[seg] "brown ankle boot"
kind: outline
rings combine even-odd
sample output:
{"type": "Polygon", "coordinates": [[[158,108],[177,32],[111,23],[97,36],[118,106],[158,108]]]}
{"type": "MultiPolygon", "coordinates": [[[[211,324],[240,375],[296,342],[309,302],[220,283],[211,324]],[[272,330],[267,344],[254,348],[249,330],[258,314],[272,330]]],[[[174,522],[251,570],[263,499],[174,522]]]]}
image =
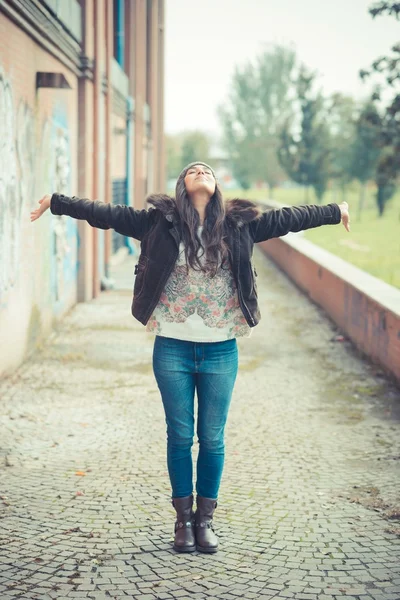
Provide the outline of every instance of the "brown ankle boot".
{"type": "Polygon", "coordinates": [[[193,495],[179,498],[172,498],[172,504],[176,510],[177,518],[175,525],[175,535],[173,549],[179,552],[193,552],[196,548],[196,544],[194,530],[194,514],[192,509],[193,503],[193,495]]]}
{"type": "Polygon", "coordinates": [[[218,539],[214,532],[212,525],[212,522],[214,511],[217,506],[217,500],[214,499],[197,496],[197,508],[195,514],[195,524],[196,546],[198,551],[206,553],[213,553],[218,551],[218,539]]]}

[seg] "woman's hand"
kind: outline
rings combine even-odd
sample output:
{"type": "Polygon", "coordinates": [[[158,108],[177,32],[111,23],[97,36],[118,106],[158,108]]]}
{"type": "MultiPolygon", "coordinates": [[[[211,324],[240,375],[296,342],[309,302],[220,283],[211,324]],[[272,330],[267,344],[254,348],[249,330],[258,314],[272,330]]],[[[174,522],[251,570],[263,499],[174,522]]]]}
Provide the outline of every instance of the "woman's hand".
{"type": "Polygon", "coordinates": [[[341,221],[348,232],[350,232],[350,220],[348,207],[348,203],[344,201],[339,206],[341,213],[341,221]]]}
{"type": "Polygon", "coordinates": [[[50,207],[51,195],[52,194],[47,194],[41,198],[39,201],[40,206],[38,209],[31,211],[30,217],[32,222],[36,220],[50,207]]]}

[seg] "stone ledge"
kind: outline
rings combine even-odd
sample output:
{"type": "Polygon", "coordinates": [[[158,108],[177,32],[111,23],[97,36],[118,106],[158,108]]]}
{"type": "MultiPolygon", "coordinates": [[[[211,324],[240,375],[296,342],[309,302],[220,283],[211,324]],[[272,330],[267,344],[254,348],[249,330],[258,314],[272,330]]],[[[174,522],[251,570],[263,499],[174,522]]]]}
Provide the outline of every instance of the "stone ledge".
{"type": "MultiPolygon", "coordinates": [[[[400,318],[400,290],[359,268],[345,260],[322,248],[316,244],[304,238],[303,232],[297,233],[290,233],[279,238],[289,246],[305,255],[315,263],[328,270],[338,277],[342,279],[363,294],[367,295],[370,299],[379,304],[385,309],[390,311],[400,318]]],[[[270,208],[281,208],[289,205],[284,205],[275,201],[269,201],[261,204],[270,208]]]]}
{"type": "Polygon", "coordinates": [[[340,278],[363,294],[367,295],[370,299],[381,305],[384,309],[389,310],[400,318],[400,290],[373,276],[361,269],[308,240],[296,233],[290,233],[281,238],[284,242],[294,249],[300,252],[317,264],[328,270],[335,275],[340,278]]]}
{"type": "MultiPolygon", "coordinates": [[[[326,312],[362,353],[385,369],[391,375],[400,383],[400,290],[371,275],[304,238],[303,231],[268,240],[260,244],[264,252],[308,295],[310,299],[323,308],[326,312]]],[[[265,207],[278,208],[284,205],[266,202],[261,204],[265,207]]]]}

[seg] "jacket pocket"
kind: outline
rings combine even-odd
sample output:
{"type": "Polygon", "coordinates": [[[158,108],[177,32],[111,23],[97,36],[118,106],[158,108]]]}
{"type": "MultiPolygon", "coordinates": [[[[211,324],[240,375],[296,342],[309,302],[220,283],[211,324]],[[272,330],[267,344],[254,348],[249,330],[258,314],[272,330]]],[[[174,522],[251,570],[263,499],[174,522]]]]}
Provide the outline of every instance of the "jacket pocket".
{"type": "Polygon", "coordinates": [[[148,263],[148,259],[145,255],[140,255],[134,271],[135,277],[133,293],[134,297],[136,297],[143,291],[145,275],[147,268],[148,263]]]}

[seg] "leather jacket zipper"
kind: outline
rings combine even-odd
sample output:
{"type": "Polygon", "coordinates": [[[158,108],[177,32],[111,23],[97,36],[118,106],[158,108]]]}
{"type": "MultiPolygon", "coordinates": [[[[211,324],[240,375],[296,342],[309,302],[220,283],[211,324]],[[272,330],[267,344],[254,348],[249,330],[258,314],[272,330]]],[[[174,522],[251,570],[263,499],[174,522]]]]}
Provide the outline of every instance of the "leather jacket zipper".
{"type": "MultiPolygon", "coordinates": [[[[242,291],[241,293],[241,288],[239,291],[244,308],[245,307],[249,317],[253,325],[255,325],[255,323],[254,319],[251,314],[251,313],[246,304],[244,301],[242,291]]],[[[240,286],[240,282],[238,287],[239,288],[240,286]]]]}
{"type": "MultiPolygon", "coordinates": [[[[244,300],[240,284],[240,275],[239,268],[240,260],[240,256],[238,256],[238,267],[237,286],[239,298],[240,300],[241,298],[242,303],[245,308],[247,312],[247,314],[252,324],[255,325],[255,321],[251,313],[244,300]]],[[[236,241],[239,249],[239,254],[240,252],[240,239],[236,241]]]]}

